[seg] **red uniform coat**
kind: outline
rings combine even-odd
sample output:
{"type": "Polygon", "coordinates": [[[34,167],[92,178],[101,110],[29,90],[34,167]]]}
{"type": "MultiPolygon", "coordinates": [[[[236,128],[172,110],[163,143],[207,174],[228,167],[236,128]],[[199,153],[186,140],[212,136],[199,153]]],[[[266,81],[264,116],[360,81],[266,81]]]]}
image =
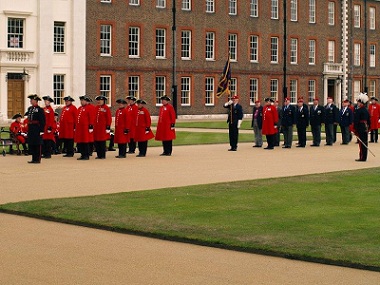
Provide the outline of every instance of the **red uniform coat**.
{"type": "MultiPolygon", "coordinates": [[[[95,123],[96,112],[95,108],[96,109],[95,105],[91,104],[89,104],[85,106],[89,109],[89,110],[91,113],[93,119],[93,123],[95,123]]],[[[90,142],[94,142],[94,135],[92,132],[90,135],[90,142]]]]}
{"type": "Polygon", "coordinates": [[[176,118],[175,112],[173,106],[169,104],[167,104],[162,106],[161,105],[160,109],[155,139],[159,141],[168,141],[172,140],[176,138],[176,134],[174,129],[172,129],[172,126],[174,126],[176,118]]]}
{"type": "Polygon", "coordinates": [[[371,121],[370,130],[377,130],[380,126],[379,122],[380,114],[380,104],[376,103],[374,104],[370,104],[368,108],[368,109],[370,116],[371,121]]]}
{"type": "Polygon", "coordinates": [[[125,144],[129,142],[130,141],[129,134],[124,134],[125,130],[130,130],[130,122],[128,121],[127,108],[118,108],[120,109],[116,110],[115,117],[115,131],[114,142],[120,144],[125,144]]]}
{"type": "Polygon", "coordinates": [[[93,131],[94,121],[94,115],[89,105],[84,105],[86,106],[80,106],[77,111],[77,116],[75,132],[75,142],[80,143],[86,143],[93,142],[93,133],[89,131],[92,129],[93,131]]]}
{"type": "Polygon", "coordinates": [[[60,127],[59,138],[62,139],[74,139],[74,132],[76,119],[77,109],[74,105],[70,104],[72,105],[66,106],[62,109],[62,112],[60,118],[60,127]]]}
{"type": "Polygon", "coordinates": [[[278,121],[278,113],[275,106],[271,105],[267,106],[263,106],[263,114],[262,133],[264,135],[272,135],[277,133],[279,129],[275,128],[275,127],[278,121]]]}
{"type": "Polygon", "coordinates": [[[130,124],[129,137],[132,139],[136,138],[135,137],[136,123],[138,108],[139,107],[135,104],[131,105],[126,107],[127,111],[127,120],[128,120],[130,124]]]}
{"type": "Polygon", "coordinates": [[[42,135],[43,140],[50,140],[55,141],[55,135],[54,135],[56,128],[56,122],[54,116],[54,111],[52,107],[50,106],[43,108],[45,116],[45,125],[44,132],[43,137],[42,135]]]}
{"type": "Polygon", "coordinates": [[[21,135],[21,133],[25,133],[26,135],[26,131],[23,123],[15,121],[11,123],[10,127],[10,131],[15,135],[19,142],[23,144],[24,143],[26,142],[25,136],[21,135]]]}
{"type": "Polygon", "coordinates": [[[151,119],[149,111],[144,107],[138,109],[136,124],[135,142],[141,142],[149,140],[155,137],[154,136],[154,135],[150,128],[151,126],[151,119]]]}
{"type": "Polygon", "coordinates": [[[98,104],[95,108],[95,113],[94,134],[94,140],[97,141],[105,141],[110,139],[110,133],[106,131],[109,130],[112,122],[112,117],[110,109],[106,104],[99,106],[98,104]]]}

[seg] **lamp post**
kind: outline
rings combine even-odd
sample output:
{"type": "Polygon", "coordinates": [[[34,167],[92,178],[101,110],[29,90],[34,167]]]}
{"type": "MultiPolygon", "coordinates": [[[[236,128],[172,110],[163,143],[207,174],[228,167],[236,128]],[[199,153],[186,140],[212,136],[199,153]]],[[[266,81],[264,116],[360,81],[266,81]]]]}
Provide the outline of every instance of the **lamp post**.
{"type": "Polygon", "coordinates": [[[283,20],[283,31],[284,29],[283,36],[283,101],[287,96],[288,98],[287,93],[287,1],[285,0],[283,2],[284,17],[283,20]]]}
{"type": "Polygon", "coordinates": [[[176,24],[176,1],[174,0],[172,2],[172,15],[173,19],[172,32],[173,37],[172,44],[172,91],[173,106],[177,117],[177,94],[176,73],[176,24]]]}

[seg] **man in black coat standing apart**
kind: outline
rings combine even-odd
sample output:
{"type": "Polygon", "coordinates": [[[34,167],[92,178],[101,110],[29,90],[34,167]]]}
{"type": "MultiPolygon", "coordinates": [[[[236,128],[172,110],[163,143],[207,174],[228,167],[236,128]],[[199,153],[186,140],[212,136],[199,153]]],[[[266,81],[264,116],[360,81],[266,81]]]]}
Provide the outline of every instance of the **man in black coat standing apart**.
{"type": "Polygon", "coordinates": [[[321,138],[321,126],[323,122],[324,124],[324,116],[325,116],[324,112],[324,108],[320,105],[319,104],[319,100],[318,98],[314,98],[312,107],[311,105],[310,108],[310,122],[313,139],[313,143],[310,145],[313,147],[318,147],[320,146],[321,138]]]}
{"type": "Polygon", "coordinates": [[[304,104],[304,103],[303,99],[298,99],[297,103],[296,120],[297,132],[299,143],[296,147],[300,147],[304,148],[306,145],[306,139],[307,141],[306,134],[306,130],[309,125],[309,112],[308,108],[304,104]]]}
{"type": "Polygon", "coordinates": [[[284,107],[283,105],[282,112],[281,127],[284,137],[284,144],[283,148],[291,148],[293,139],[293,126],[296,122],[296,114],[295,116],[296,111],[294,106],[290,104],[290,98],[285,98],[284,103],[284,107]]]}
{"type": "Polygon", "coordinates": [[[41,159],[41,155],[42,137],[44,131],[45,123],[45,117],[44,110],[38,105],[38,101],[41,101],[41,98],[37,94],[33,94],[28,96],[30,100],[31,106],[27,109],[28,123],[28,141],[30,154],[32,155],[32,160],[27,163],[40,163],[41,159]]]}
{"type": "Polygon", "coordinates": [[[253,147],[262,147],[263,142],[262,139],[262,124],[263,108],[261,105],[260,99],[255,101],[255,105],[253,108],[253,112],[252,121],[251,128],[252,126],[254,132],[255,144],[253,147]]]}
{"type": "Polygon", "coordinates": [[[243,117],[243,111],[242,107],[239,103],[238,105],[239,99],[240,98],[236,95],[232,97],[232,99],[225,103],[224,106],[225,108],[229,108],[229,110],[227,122],[229,125],[229,139],[231,148],[227,151],[237,151],[238,137],[238,131],[241,125],[243,117]]]}

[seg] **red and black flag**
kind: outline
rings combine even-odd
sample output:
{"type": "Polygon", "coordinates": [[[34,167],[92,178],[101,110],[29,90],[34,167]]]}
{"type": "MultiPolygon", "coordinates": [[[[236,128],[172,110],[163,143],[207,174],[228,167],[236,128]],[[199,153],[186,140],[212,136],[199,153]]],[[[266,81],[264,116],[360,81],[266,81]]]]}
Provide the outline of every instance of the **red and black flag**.
{"type": "Polygon", "coordinates": [[[219,81],[216,95],[218,98],[225,94],[230,95],[229,85],[231,80],[231,74],[230,57],[228,57],[228,59],[226,63],[222,74],[219,81]]]}

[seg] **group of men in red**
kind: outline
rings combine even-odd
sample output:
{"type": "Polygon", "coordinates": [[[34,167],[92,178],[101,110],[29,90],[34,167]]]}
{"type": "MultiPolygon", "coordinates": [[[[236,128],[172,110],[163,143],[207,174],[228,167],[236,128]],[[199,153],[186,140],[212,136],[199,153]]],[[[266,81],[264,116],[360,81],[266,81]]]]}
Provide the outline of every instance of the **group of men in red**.
{"type": "MultiPolygon", "coordinates": [[[[41,98],[34,94],[28,97],[31,101],[31,107],[27,110],[28,118],[21,122],[22,114],[18,114],[13,117],[14,121],[9,127],[26,150],[26,137],[31,151],[32,145],[38,145],[39,149],[33,148],[33,154],[32,163],[40,163],[42,157],[51,159],[51,151],[57,136],[65,151],[64,157],[74,157],[74,143],[76,143],[77,150],[81,155],[77,160],[89,160],[94,148],[97,154],[96,159],[106,159],[106,141],[110,140],[112,117],[110,107],[106,104],[107,98],[103,95],[95,97],[96,105],[92,105],[92,99],[88,96],[79,96],[80,104],[78,108],[73,104],[74,98],[67,96],[63,98],[65,105],[62,109],[59,122],[55,120],[55,113],[50,105],[54,100],[48,96],[44,96],[45,107],[43,109],[37,105],[41,98]],[[34,124],[39,127],[39,132],[31,136],[27,129],[34,124]],[[39,119],[33,118],[40,113],[39,119]]],[[[115,119],[114,142],[118,144],[119,152],[116,158],[126,158],[128,143],[128,153],[135,153],[137,142],[139,152],[137,157],[146,157],[148,141],[155,137],[151,129],[151,117],[144,100],[129,96],[124,99],[117,99],[118,108],[115,113],[115,119]]],[[[176,114],[168,96],[162,96],[156,134],[156,140],[162,141],[164,152],[160,155],[169,157],[172,153],[172,142],[176,137],[175,128],[176,114]]]]}

